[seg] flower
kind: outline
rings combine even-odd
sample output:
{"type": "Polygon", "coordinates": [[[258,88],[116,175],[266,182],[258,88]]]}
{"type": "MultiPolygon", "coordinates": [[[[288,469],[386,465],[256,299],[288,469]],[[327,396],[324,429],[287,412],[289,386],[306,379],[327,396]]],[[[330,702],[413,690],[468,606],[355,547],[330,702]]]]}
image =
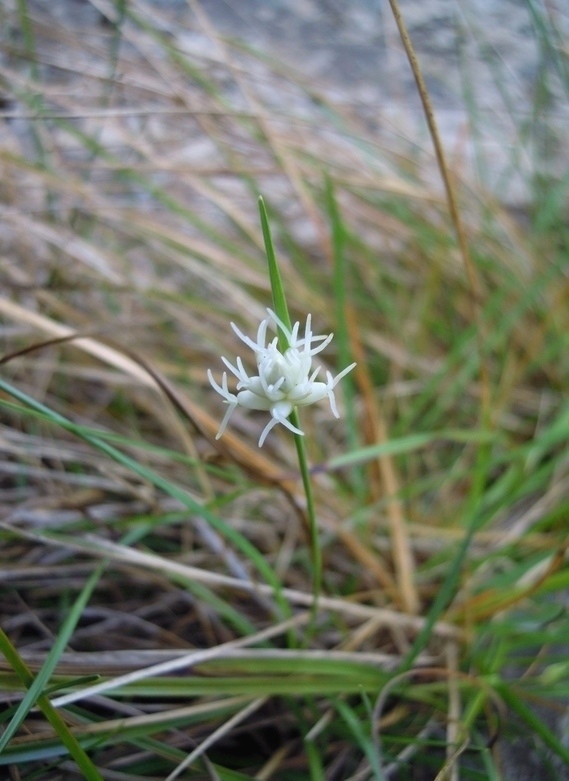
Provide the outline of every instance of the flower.
{"type": "Polygon", "coordinates": [[[326,371],[326,382],[316,381],[320,368],[312,369],[312,358],[326,347],[333,338],[333,334],[326,336],[313,336],[311,328],[311,314],[307,318],[303,337],[299,338],[300,323],[296,322],[291,332],[274,312],[268,309],[269,316],[259,324],[256,342],[243,334],[235,324],[231,323],[232,330],[255,354],[258,374],[249,376],[240,357],[236,358],[236,366],[222,356],[223,363],[237,379],[237,393],[229,392],[227,380],[227,372],[223,372],[221,386],[214,379],[212,373],[208,368],[208,378],[214,390],[221,395],[228,407],[216,438],[221,437],[236,406],[270,412],[271,418],[261,434],[259,441],[260,448],[271,429],[279,423],[294,433],[305,435],[287,419],[296,406],[307,406],[328,397],[333,416],[339,418],[334,392],[335,385],[357,364],[353,363],[335,377],[326,371]],[[284,352],[280,351],[276,335],[267,346],[266,341],[268,324],[281,330],[286,337],[289,346],[284,352]]]}

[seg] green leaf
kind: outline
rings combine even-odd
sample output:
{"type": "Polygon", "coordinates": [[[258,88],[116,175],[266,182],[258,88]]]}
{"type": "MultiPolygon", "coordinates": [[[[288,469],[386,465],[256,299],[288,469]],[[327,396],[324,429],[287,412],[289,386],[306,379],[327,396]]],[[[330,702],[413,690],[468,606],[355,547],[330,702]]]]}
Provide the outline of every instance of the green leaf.
{"type": "MultiPolygon", "coordinates": [[[[276,258],[265,204],[263,198],[260,196],[258,201],[263,235],[267,258],[274,310],[276,314],[290,331],[292,326],[288,309],[283,285],[278,264],[276,258]]],[[[278,341],[280,350],[285,351],[289,346],[285,334],[278,328],[278,341]]]]}

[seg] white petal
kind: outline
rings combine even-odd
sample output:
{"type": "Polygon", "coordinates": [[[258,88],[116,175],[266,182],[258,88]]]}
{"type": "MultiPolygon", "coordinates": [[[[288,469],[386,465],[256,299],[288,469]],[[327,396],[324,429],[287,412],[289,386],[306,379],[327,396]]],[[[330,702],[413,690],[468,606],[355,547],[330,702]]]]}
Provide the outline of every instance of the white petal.
{"type": "Polygon", "coordinates": [[[355,364],[348,366],[335,377],[330,372],[326,372],[326,382],[316,382],[320,368],[312,369],[312,357],[323,351],[333,338],[333,334],[313,336],[311,314],[307,315],[303,337],[299,338],[300,322],[294,323],[291,331],[272,310],[267,309],[269,317],[259,323],[256,342],[247,336],[232,322],[231,326],[236,335],[255,353],[258,375],[249,376],[240,356],[234,364],[222,357],[223,364],[238,380],[236,393],[229,392],[227,372],[223,372],[221,385],[216,382],[210,369],[207,373],[211,385],[228,406],[217,437],[223,434],[230,418],[237,405],[250,409],[270,412],[270,419],[261,434],[259,441],[261,447],[272,428],[280,423],[294,433],[300,436],[304,433],[290,422],[289,416],[294,406],[305,406],[328,398],[332,413],[339,418],[334,391],[335,387],[344,376],[354,368],[355,364]],[[279,334],[267,345],[267,327],[274,325],[275,330],[286,338],[289,346],[284,350],[279,350],[279,334]]]}
{"type": "Polygon", "coordinates": [[[276,420],[287,428],[292,432],[302,436],[304,436],[304,432],[293,425],[287,418],[283,418],[279,416],[275,418],[276,420]]]}
{"type": "Polygon", "coordinates": [[[297,321],[294,325],[291,333],[291,337],[289,341],[289,346],[293,346],[297,343],[298,337],[298,333],[300,326],[300,322],[297,321]]]}
{"type": "Polygon", "coordinates": [[[309,405],[320,401],[328,396],[328,392],[329,390],[327,384],[322,382],[314,382],[308,392],[302,397],[295,401],[296,404],[303,406],[309,405]]]}
{"type": "Polygon", "coordinates": [[[286,420],[292,411],[293,405],[291,402],[282,400],[275,403],[271,405],[270,411],[273,416],[280,420],[286,420]]]}
{"type": "Polygon", "coordinates": [[[259,376],[254,376],[248,379],[247,385],[244,385],[244,389],[262,398],[267,398],[264,390],[263,385],[259,376]]]}
{"type": "Polygon", "coordinates": [[[279,423],[283,425],[294,433],[304,436],[304,432],[297,428],[288,420],[288,416],[292,410],[292,404],[285,402],[279,402],[271,407],[271,412],[272,418],[265,427],[259,440],[259,448],[263,445],[269,432],[279,423]]]}
{"type": "MultiPolygon", "coordinates": [[[[237,368],[227,359],[223,356],[221,356],[221,359],[224,364],[236,377],[239,381],[243,381],[244,377],[242,372],[237,368]]],[[[245,373],[245,379],[248,377],[245,373]]]]}
{"type": "Polygon", "coordinates": [[[259,378],[263,389],[264,396],[273,403],[280,400],[284,394],[280,389],[285,380],[285,377],[281,377],[278,381],[272,383],[271,369],[267,372],[261,370],[259,378]]]}
{"type": "Polygon", "coordinates": [[[281,330],[286,337],[289,345],[292,345],[292,333],[278,316],[271,309],[267,309],[267,311],[272,319],[273,319],[275,323],[281,330]]]}
{"type": "Polygon", "coordinates": [[[310,347],[310,355],[313,356],[317,354],[323,350],[330,343],[333,338],[333,332],[327,336],[312,337],[312,342],[319,340],[323,340],[319,346],[315,347],[310,347]]]}
{"type": "Polygon", "coordinates": [[[339,381],[351,371],[357,364],[354,362],[340,372],[336,377],[332,379],[332,387],[335,387],[339,381]]]}
{"type": "Polygon", "coordinates": [[[237,397],[233,394],[229,392],[227,385],[227,373],[223,371],[222,380],[222,387],[216,382],[210,369],[208,369],[207,374],[209,381],[212,386],[217,393],[222,396],[227,403],[237,403],[237,397]]]}
{"type": "Polygon", "coordinates": [[[305,328],[305,345],[310,345],[312,341],[311,318],[310,312],[307,317],[305,328]]]}
{"type": "Polygon", "coordinates": [[[256,352],[265,348],[259,345],[251,340],[251,339],[241,332],[241,331],[232,321],[230,324],[233,330],[240,339],[251,349],[256,352]]]}
{"type": "Polygon", "coordinates": [[[233,412],[237,406],[237,402],[230,404],[221,423],[220,428],[215,438],[216,440],[220,438],[224,432],[226,428],[230,418],[233,412]]]}
{"type": "Polygon", "coordinates": [[[330,407],[332,412],[336,418],[340,418],[339,412],[337,408],[334,392],[332,388],[329,388],[328,392],[328,396],[330,407]]]}
{"type": "Polygon", "coordinates": [[[241,358],[239,356],[236,360],[236,363],[239,370],[243,376],[244,378],[249,379],[249,377],[246,371],[241,358]]]}
{"type": "Polygon", "coordinates": [[[239,405],[254,410],[261,410],[266,411],[270,410],[271,406],[274,402],[269,399],[265,396],[261,396],[249,390],[242,390],[237,395],[237,401],[239,405]]]}
{"type": "Polygon", "coordinates": [[[262,447],[267,436],[273,427],[277,425],[279,421],[275,418],[271,418],[268,423],[263,430],[260,437],[258,445],[260,447],[262,447]]]}

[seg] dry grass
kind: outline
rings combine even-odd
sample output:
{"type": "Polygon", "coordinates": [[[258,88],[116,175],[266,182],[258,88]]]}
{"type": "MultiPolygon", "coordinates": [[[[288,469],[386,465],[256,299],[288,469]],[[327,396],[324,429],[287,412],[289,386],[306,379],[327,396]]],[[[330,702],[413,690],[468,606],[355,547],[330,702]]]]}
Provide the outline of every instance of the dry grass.
{"type": "MultiPolygon", "coordinates": [[[[556,713],[555,695],[567,696],[566,525],[569,503],[567,334],[569,330],[566,189],[551,181],[520,224],[486,190],[455,170],[466,236],[478,277],[476,308],[441,192],[431,174],[401,148],[387,149],[353,112],[329,102],[299,76],[221,38],[196,2],[185,31],[142,2],[131,3],[120,20],[113,4],[94,0],[104,23],[78,32],[25,5],[4,8],[5,54],[0,70],[5,97],[0,141],[2,242],[2,365],[0,611],[3,629],[33,674],[43,669],[49,698],[105,779],[184,778],[277,779],[459,778],[500,778],[500,747],[518,728],[497,718],[506,706],[545,749],[560,779],[569,755],[544,712],[556,713]],[[303,409],[325,568],[317,630],[305,632],[313,599],[305,504],[292,438],[277,429],[259,451],[260,416],[236,413],[223,439],[214,440],[222,410],[205,376],[238,350],[229,320],[253,333],[271,299],[256,202],[260,192],[268,203],[292,317],[312,312],[319,333],[336,332],[329,369],[358,360],[355,376],[344,381],[343,418],[337,422],[325,405],[303,409]],[[481,419],[480,340],[487,377],[490,416],[481,419]]],[[[34,705],[33,697],[17,733],[0,757],[17,779],[78,777],[60,738],[34,705]]],[[[5,726],[25,692],[12,663],[0,661],[5,726]]]]}

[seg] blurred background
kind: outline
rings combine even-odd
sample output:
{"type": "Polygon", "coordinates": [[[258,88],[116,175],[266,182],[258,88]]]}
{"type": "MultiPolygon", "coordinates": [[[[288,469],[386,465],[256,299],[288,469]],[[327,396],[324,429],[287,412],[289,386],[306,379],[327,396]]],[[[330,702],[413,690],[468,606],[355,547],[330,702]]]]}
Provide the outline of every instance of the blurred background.
{"type": "MultiPolygon", "coordinates": [[[[460,247],[415,82],[387,1],[282,0],[3,0],[0,6],[0,337],[2,343],[0,501],[3,628],[33,672],[48,664],[45,682],[83,702],[61,709],[106,779],[167,778],[197,745],[205,747],[183,777],[235,779],[567,779],[568,621],[567,514],[569,507],[569,281],[568,174],[569,10],[561,0],[401,0],[400,7],[426,81],[457,196],[468,253],[460,247]],[[281,426],[258,448],[265,417],[238,408],[221,440],[214,439],[225,409],[206,379],[243,350],[229,323],[253,336],[272,299],[256,199],[266,201],[292,320],[312,314],[316,332],[336,334],[320,365],[334,372],[359,363],[338,389],[341,420],[324,404],[302,409],[324,559],[323,604],[317,630],[284,629],[279,637],[232,657],[221,646],[304,616],[312,598],[312,568],[294,440],[281,426]],[[218,649],[219,658],[172,679],[156,675],[104,695],[79,689],[199,649],[218,649]],[[382,712],[373,709],[394,670],[428,666],[430,674],[400,679],[382,712]]],[[[74,778],[78,771],[29,700],[17,737],[0,756],[14,778],[74,778]]],[[[0,685],[8,724],[24,691],[9,663],[1,663],[0,685]]]]}

